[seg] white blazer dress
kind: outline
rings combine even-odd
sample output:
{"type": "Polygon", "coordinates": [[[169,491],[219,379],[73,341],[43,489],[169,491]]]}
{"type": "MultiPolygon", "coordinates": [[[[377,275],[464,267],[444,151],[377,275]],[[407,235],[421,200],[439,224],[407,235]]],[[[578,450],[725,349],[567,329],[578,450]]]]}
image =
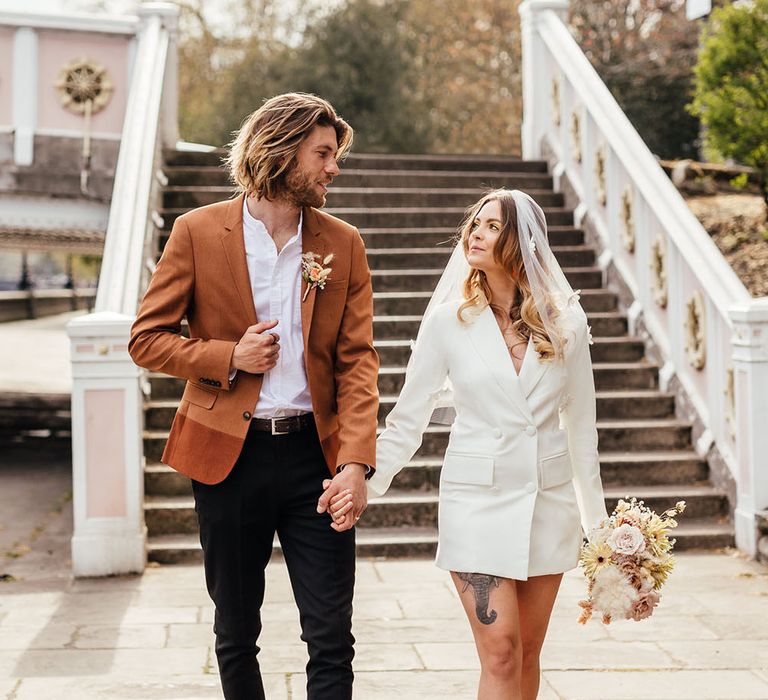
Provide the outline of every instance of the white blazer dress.
{"type": "Polygon", "coordinates": [[[422,324],[400,397],[386,420],[386,427],[377,440],[376,472],[367,484],[371,499],[383,494],[416,452],[447,377],[451,382],[456,413],[440,476],[437,565],[449,571],[481,573],[517,580],[567,571],[577,565],[582,536],[607,515],[600,476],[597,446],[595,389],[589,350],[589,334],[585,319],[574,315],[563,321],[567,339],[564,360],[541,361],[530,341],[518,376],[490,306],[466,316],[469,322],[460,322],[456,315],[461,302],[450,302],[437,307],[422,324]]]}

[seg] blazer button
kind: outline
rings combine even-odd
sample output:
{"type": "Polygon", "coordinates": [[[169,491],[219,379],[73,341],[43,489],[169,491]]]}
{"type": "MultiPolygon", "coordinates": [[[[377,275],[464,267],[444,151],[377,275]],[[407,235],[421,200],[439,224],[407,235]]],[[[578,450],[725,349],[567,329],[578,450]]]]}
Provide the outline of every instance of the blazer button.
{"type": "Polygon", "coordinates": [[[494,438],[498,439],[502,438],[502,431],[499,429],[495,429],[493,432],[493,434],[494,438]]]}
{"type": "Polygon", "coordinates": [[[536,435],[537,431],[534,425],[529,425],[525,428],[525,432],[528,436],[532,436],[536,435]]]}
{"type": "Polygon", "coordinates": [[[525,486],[525,491],[530,494],[536,492],[537,488],[535,484],[531,482],[528,482],[525,486]]]}
{"type": "Polygon", "coordinates": [[[246,411],[243,414],[243,419],[247,421],[249,421],[250,420],[252,416],[250,412],[246,411]]]}

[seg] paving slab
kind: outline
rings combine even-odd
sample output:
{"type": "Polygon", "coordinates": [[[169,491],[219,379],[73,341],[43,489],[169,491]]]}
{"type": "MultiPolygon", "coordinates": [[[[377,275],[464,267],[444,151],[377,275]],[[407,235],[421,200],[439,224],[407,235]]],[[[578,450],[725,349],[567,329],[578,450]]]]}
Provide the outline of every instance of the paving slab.
{"type": "Polygon", "coordinates": [[[617,672],[605,671],[551,671],[544,674],[548,682],[559,696],[568,700],[646,700],[650,698],[674,698],[678,700],[766,700],[768,696],[768,683],[753,672],[747,671],[698,670],[694,671],[617,672]]]}

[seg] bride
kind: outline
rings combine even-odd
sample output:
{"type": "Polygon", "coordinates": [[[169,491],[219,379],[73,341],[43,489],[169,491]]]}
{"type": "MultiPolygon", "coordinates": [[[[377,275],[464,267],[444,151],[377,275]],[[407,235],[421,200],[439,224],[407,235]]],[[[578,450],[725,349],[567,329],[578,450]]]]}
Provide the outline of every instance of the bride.
{"type": "MultiPolygon", "coordinates": [[[[427,308],[397,404],[386,419],[386,428],[377,441],[377,469],[368,483],[370,496],[384,495],[396,474],[413,458],[436,406],[449,404],[456,410],[440,478],[438,566],[450,572],[471,626],[481,664],[478,697],[482,700],[535,699],[540,679],[540,653],[563,572],[577,565],[582,536],[606,516],[598,459],[594,384],[589,349],[590,336],[585,314],[548,246],[544,213],[531,197],[521,191],[500,189],[486,195],[470,209],[461,229],[461,238],[427,308]]],[[[340,495],[331,504],[332,515],[343,518],[350,508],[350,496],[340,495]]]]}

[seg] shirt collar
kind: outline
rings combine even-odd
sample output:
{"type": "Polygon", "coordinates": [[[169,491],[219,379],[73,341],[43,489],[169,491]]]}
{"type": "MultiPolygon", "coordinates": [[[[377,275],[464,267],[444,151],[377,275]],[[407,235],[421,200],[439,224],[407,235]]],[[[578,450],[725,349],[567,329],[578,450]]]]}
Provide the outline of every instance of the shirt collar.
{"type": "MultiPolygon", "coordinates": [[[[246,194],[243,198],[243,221],[244,231],[251,230],[268,236],[269,234],[263,222],[252,215],[247,206],[248,195],[246,194]]],[[[297,228],[296,236],[300,238],[301,237],[303,221],[303,207],[300,211],[300,215],[297,228]]],[[[289,242],[293,241],[293,237],[289,242]]]]}

